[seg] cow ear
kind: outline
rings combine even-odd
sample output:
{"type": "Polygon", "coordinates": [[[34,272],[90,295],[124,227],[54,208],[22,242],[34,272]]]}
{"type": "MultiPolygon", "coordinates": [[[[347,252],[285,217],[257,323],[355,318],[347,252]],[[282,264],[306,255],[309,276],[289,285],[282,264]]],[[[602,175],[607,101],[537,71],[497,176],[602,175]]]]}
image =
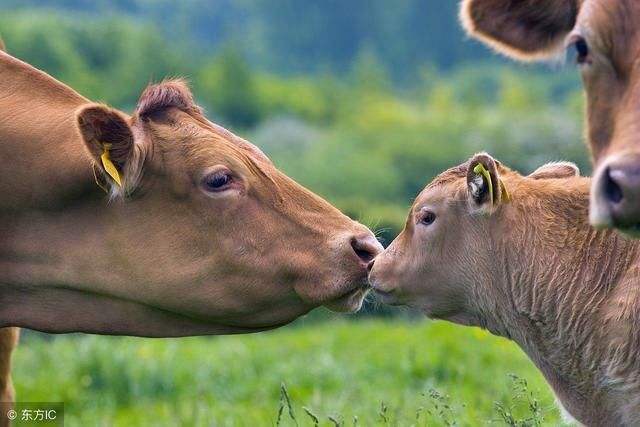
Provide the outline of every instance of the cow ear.
{"type": "Polygon", "coordinates": [[[109,192],[124,190],[130,185],[130,175],[132,175],[131,164],[134,157],[134,136],[125,114],[101,104],[90,104],[79,109],[77,113],[77,125],[86,148],[93,160],[95,170],[99,172],[96,176],[96,180],[100,186],[107,185],[109,192]]]}
{"type": "Polygon", "coordinates": [[[527,61],[547,58],[553,55],[562,45],[564,38],[574,27],[579,7],[580,0],[464,0],[461,5],[460,16],[461,21],[468,34],[482,41],[499,52],[516,59],[527,61]]]}
{"type": "Polygon", "coordinates": [[[580,172],[578,166],[573,163],[572,162],[561,162],[550,162],[540,167],[527,177],[534,179],[556,179],[576,177],[580,176],[580,172]]]}
{"type": "Polygon", "coordinates": [[[510,201],[510,196],[500,176],[498,169],[499,163],[486,153],[479,153],[472,157],[468,162],[467,175],[467,187],[470,201],[474,208],[483,210],[489,213],[501,203],[510,201]]]}

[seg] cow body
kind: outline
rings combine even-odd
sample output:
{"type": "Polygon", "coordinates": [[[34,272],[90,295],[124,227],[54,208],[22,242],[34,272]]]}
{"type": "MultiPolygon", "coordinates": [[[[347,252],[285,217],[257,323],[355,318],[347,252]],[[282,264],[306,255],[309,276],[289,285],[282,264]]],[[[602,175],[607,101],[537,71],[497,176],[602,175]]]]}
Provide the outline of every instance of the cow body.
{"type": "Polygon", "coordinates": [[[441,175],[417,197],[404,230],[376,260],[369,279],[383,302],[409,305],[421,309],[426,315],[466,325],[480,326],[518,343],[542,372],[566,410],[581,423],[591,426],[636,425],[640,422],[640,335],[636,326],[640,320],[640,245],[614,232],[592,230],[587,221],[590,179],[578,176],[568,164],[554,164],[541,168],[528,177],[520,176],[482,153],[464,164],[441,175]],[[478,166],[483,163],[491,184],[478,166]],[[494,198],[489,201],[489,184],[494,198]]]}

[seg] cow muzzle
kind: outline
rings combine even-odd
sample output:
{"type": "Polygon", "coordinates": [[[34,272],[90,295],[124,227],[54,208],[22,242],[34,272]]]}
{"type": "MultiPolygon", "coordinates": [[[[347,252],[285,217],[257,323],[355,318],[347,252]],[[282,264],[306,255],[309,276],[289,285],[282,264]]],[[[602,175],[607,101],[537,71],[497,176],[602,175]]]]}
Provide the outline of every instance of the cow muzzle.
{"type": "Polygon", "coordinates": [[[592,186],[590,202],[590,224],[597,228],[615,228],[628,235],[640,238],[640,153],[631,153],[633,154],[618,155],[610,157],[603,162],[596,172],[592,182],[592,186]]]}

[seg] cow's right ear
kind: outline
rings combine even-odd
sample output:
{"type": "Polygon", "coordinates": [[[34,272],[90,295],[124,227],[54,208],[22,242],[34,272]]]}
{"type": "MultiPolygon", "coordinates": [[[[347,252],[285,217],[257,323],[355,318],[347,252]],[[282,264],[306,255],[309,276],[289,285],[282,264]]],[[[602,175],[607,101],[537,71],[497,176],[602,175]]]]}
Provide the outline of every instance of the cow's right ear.
{"type": "Polygon", "coordinates": [[[94,162],[94,170],[100,171],[96,178],[99,185],[108,187],[109,192],[123,193],[130,189],[130,179],[132,174],[136,175],[132,169],[135,151],[134,136],[125,114],[101,104],[91,104],[81,107],[77,112],[77,125],[85,145],[94,162]]]}
{"type": "Polygon", "coordinates": [[[580,0],[463,0],[461,4],[460,19],[468,34],[482,41],[499,52],[516,59],[528,61],[550,57],[561,46],[566,36],[574,27],[579,8],[580,0]]]}

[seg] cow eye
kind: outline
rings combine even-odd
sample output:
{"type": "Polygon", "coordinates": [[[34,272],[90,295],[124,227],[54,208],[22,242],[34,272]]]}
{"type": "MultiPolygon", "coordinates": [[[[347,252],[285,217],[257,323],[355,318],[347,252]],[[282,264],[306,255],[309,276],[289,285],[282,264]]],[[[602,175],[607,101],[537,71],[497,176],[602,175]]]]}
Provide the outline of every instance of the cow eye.
{"type": "Polygon", "coordinates": [[[574,48],[576,52],[576,62],[581,65],[589,63],[589,56],[590,50],[587,41],[582,37],[578,37],[573,44],[574,48]]]}
{"type": "Polygon", "coordinates": [[[427,210],[426,210],[421,213],[421,215],[419,223],[426,226],[430,225],[435,221],[436,217],[435,213],[431,211],[427,210]]]}
{"type": "Polygon", "coordinates": [[[202,183],[205,190],[211,192],[218,192],[223,191],[229,187],[232,181],[231,174],[227,171],[218,171],[209,174],[204,177],[202,183]]]}

